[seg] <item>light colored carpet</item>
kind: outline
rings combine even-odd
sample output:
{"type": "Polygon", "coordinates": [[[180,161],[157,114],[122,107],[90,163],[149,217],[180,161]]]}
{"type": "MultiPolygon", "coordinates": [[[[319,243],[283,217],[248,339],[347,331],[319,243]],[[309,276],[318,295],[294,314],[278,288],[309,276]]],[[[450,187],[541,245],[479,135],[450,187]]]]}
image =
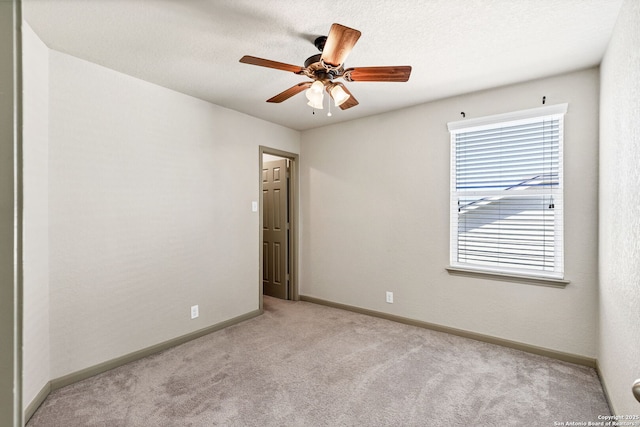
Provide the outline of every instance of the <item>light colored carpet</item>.
{"type": "Polygon", "coordinates": [[[597,374],[593,369],[472,340],[305,302],[289,302],[265,297],[264,315],[55,391],[47,399],[28,423],[28,427],[117,426],[510,426],[553,426],[554,422],[597,421],[598,415],[610,415],[597,374]]]}

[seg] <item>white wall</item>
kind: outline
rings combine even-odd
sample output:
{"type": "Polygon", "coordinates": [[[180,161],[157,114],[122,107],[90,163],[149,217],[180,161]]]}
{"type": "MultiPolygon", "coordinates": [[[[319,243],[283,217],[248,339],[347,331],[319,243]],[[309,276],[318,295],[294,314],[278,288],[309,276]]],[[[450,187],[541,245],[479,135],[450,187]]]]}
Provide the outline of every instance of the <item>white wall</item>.
{"type": "Polygon", "coordinates": [[[299,153],[300,133],[195,99],[55,51],[50,51],[50,144],[49,191],[50,199],[51,375],[53,379],[258,309],[259,217],[251,211],[251,201],[259,199],[258,145],[299,153]],[[190,321],[190,305],[200,306],[200,318],[190,321]]]}
{"type": "Polygon", "coordinates": [[[640,121],[640,3],[636,0],[627,0],[623,5],[613,35],[602,64],[600,151],[600,241],[599,264],[600,298],[600,325],[598,361],[614,411],[618,414],[639,414],[640,404],[631,395],[631,384],[640,376],[640,121]]]}
{"type": "Polygon", "coordinates": [[[34,33],[27,23],[23,23],[23,124],[23,198],[24,202],[23,261],[23,307],[23,401],[25,406],[29,404],[50,380],[49,299],[49,256],[48,167],[49,143],[48,139],[49,125],[48,115],[49,107],[49,65],[49,50],[34,33]]]}
{"type": "Polygon", "coordinates": [[[301,294],[340,303],[361,307],[573,354],[595,358],[597,321],[597,184],[599,72],[596,68],[578,72],[438,101],[394,112],[303,132],[301,149],[302,243],[301,294]],[[450,275],[444,270],[449,262],[449,137],[447,122],[461,119],[462,110],[469,118],[538,107],[545,95],[548,105],[569,102],[565,123],[565,277],[572,282],[565,289],[450,275]],[[385,291],[394,291],[394,304],[385,304],[385,291]]]}

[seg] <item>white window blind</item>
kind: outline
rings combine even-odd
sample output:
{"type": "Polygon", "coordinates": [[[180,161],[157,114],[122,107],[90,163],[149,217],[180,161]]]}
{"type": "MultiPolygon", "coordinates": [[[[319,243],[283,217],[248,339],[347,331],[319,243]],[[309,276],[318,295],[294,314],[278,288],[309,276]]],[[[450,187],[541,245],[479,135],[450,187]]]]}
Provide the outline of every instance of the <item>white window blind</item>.
{"type": "Polygon", "coordinates": [[[451,137],[451,266],[495,272],[557,278],[563,278],[563,177],[562,164],[563,120],[568,104],[563,104],[495,116],[449,123],[451,137]]]}

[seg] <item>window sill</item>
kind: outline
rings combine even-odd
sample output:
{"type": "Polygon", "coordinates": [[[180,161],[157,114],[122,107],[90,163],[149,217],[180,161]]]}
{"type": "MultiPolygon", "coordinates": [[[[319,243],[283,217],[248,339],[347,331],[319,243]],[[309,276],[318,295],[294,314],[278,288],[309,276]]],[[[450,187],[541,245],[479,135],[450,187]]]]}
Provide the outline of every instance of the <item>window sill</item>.
{"type": "Polygon", "coordinates": [[[468,269],[457,267],[447,266],[446,269],[450,274],[471,277],[483,278],[497,280],[513,282],[518,282],[528,284],[559,288],[565,288],[570,282],[569,280],[552,278],[539,277],[529,276],[507,273],[492,272],[488,271],[468,269]]]}

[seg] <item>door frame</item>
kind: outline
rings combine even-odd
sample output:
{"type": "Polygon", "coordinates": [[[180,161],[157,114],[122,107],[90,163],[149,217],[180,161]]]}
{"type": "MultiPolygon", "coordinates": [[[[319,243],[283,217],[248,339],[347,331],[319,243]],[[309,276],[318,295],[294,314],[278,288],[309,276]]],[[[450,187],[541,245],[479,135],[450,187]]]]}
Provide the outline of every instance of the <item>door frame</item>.
{"type": "Polygon", "coordinates": [[[22,46],[22,0],[0,1],[0,50],[0,58],[2,62],[0,69],[0,92],[4,93],[0,98],[0,119],[3,124],[0,128],[0,226],[2,230],[0,235],[0,337],[3,343],[0,348],[0,425],[17,427],[23,425],[23,406],[22,402],[23,382],[23,340],[24,244],[24,141],[23,116],[25,108],[24,102],[22,61],[24,56],[22,46]]]}
{"type": "Polygon", "coordinates": [[[288,202],[290,211],[288,261],[290,269],[289,284],[289,299],[295,301],[299,301],[298,272],[298,244],[299,232],[298,228],[299,212],[299,156],[298,154],[264,146],[259,146],[259,173],[258,177],[259,187],[259,273],[258,277],[259,287],[259,309],[262,314],[263,310],[263,244],[264,240],[263,231],[264,209],[262,176],[263,164],[263,154],[268,154],[284,158],[290,160],[290,170],[289,193],[288,202]]]}

